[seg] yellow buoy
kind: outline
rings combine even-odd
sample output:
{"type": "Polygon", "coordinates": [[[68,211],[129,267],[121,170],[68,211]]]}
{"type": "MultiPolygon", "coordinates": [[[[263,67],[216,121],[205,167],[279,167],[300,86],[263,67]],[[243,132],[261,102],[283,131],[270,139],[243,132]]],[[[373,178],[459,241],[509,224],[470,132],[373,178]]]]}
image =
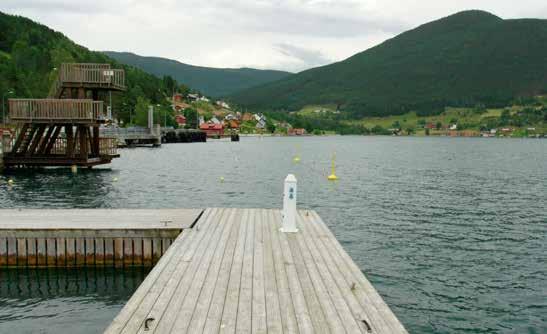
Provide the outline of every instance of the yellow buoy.
{"type": "Polygon", "coordinates": [[[9,184],[7,185],[11,185],[10,186],[14,184],[14,181],[12,179],[8,179],[7,183],[9,184]]]}
{"type": "Polygon", "coordinates": [[[224,182],[224,178],[222,175],[220,178],[220,182],[223,183],[224,182]]]}
{"type": "Polygon", "coordinates": [[[114,182],[117,182],[118,180],[117,176],[116,178],[115,176],[113,179],[114,182]]]}
{"type": "Polygon", "coordinates": [[[294,163],[299,163],[301,159],[300,158],[298,155],[294,157],[293,160],[294,163]]]}
{"type": "Polygon", "coordinates": [[[338,178],[335,174],[335,155],[334,153],[332,158],[331,165],[331,175],[330,175],[327,177],[329,181],[334,181],[338,180],[338,178]]]}
{"type": "Polygon", "coordinates": [[[78,169],[77,165],[72,165],[71,168],[72,173],[75,174],[77,173],[78,169]]]}

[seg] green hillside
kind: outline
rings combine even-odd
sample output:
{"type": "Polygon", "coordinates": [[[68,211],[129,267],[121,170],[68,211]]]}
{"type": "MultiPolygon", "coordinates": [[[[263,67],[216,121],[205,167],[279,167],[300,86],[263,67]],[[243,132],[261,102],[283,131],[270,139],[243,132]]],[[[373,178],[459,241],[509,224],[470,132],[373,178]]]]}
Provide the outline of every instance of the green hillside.
{"type": "Polygon", "coordinates": [[[234,94],[230,99],[243,107],[262,111],[299,110],[306,105],[337,105],[345,117],[358,118],[366,116],[398,115],[413,111],[423,115],[437,114],[443,111],[445,106],[462,107],[472,107],[479,104],[489,107],[503,106],[517,98],[538,95],[547,91],[547,20],[530,19],[504,20],[483,11],[466,11],[421,26],[338,63],[305,71],[275,82],[234,94]]]}
{"type": "Polygon", "coordinates": [[[177,83],[170,76],[160,79],[137,68],[120,64],[111,58],[99,52],[94,52],[76,44],[60,33],[24,17],[9,15],[0,12],[0,95],[4,95],[9,90],[14,90],[14,94],[7,97],[43,98],[47,96],[51,85],[57,74],[55,69],[59,67],[61,63],[68,62],[110,63],[117,68],[124,68],[126,72],[126,84],[129,90],[122,94],[114,94],[113,100],[114,112],[127,123],[129,116],[129,110],[135,110],[138,97],[142,103],[166,104],[165,96],[177,88],[177,83]]]}
{"type": "Polygon", "coordinates": [[[246,68],[235,69],[223,68],[211,68],[188,65],[174,60],[156,57],[145,57],[126,52],[118,52],[106,51],[104,53],[122,63],[137,67],[147,72],[158,76],[171,75],[177,80],[209,96],[219,97],[228,95],[256,86],[281,79],[291,74],[287,72],[268,70],[261,70],[246,68]]]}

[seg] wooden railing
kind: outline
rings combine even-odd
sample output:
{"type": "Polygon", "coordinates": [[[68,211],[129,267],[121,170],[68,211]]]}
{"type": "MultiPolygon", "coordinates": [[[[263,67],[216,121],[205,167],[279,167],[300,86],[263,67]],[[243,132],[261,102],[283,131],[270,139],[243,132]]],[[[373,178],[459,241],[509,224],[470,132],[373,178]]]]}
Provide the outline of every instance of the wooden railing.
{"type": "Polygon", "coordinates": [[[105,119],[105,115],[102,101],[83,100],[73,99],[9,99],[9,115],[11,120],[16,121],[68,121],[93,121],[105,119]]]}
{"type": "Polygon", "coordinates": [[[101,86],[110,86],[121,89],[125,89],[125,74],[124,70],[118,69],[112,69],[109,64],[98,64],[76,63],[63,63],[60,69],[59,76],[60,86],[67,83],[86,84],[93,84],[101,86]]]}
{"type": "MultiPolygon", "coordinates": [[[[99,156],[110,156],[117,155],[117,140],[114,138],[106,138],[101,137],[99,140],[99,156]]],[[[57,138],[54,143],[50,152],[51,155],[61,155],[63,156],[67,154],[67,138],[57,138]]],[[[12,149],[16,139],[14,138],[8,142],[6,147],[4,147],[4,153],[8,153],[12,152],[12,149]]],[[[80,153],[80,144],[78,140],[74,144],[74,156],[78,156],[80,153]]],[[[91,152],[91,148],[89,143],[87,143],[88,147],[86,152],[91,152]]]]}

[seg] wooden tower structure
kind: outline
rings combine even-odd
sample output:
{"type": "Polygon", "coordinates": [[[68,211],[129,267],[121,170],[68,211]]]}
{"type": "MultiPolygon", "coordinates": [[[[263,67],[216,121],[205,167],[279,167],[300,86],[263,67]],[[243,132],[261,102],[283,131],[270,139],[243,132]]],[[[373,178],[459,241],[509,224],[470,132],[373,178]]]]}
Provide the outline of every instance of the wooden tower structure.
{"type": "Polygon", "coordinates": [[[9,99],[9,116],[11,121],[17,124],[16,136],[4,153],[4,167],[63,166],[82,166],[91,167],[97,165],[110,163],[113,158],[119,157],[115,140],[111,138],[101,138],[99,126],[107,121],[106,107],[102,100],[113,91],[125,91],[125,75],[123,70],[111,68],[109,64],[88,64],[69,63],[61,65],[57,79],[51,88],[49,97],[45,99],[9,99]]]}

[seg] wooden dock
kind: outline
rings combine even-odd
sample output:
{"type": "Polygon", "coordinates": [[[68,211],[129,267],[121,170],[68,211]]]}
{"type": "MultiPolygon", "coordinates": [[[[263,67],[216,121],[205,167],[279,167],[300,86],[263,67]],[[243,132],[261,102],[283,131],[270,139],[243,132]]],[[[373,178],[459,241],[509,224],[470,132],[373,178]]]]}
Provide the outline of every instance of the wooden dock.
{"type": "Polygon", "coordinates": [[[282,224],[281,211],[260,209],[207,209],[193,227],[180,234],[108,328],[106,333],[298,333],[406,333],[405,329],[317,214],[312,211],[299,211],[296,218],[298,233],[284,233],[279,230],[282,224]]]}
{"type": "Polygon", "coordinates": [[[118,267],[133,266],[152,266],[157,262],[183,230],[191,228],[204,210],[198,209],[177,209],[143,210],[136,209],[106,210],[95,209],[87,210],[78,209],[72,210],[13,210],[0,210],[0,268],[13,267],[19,268],[40,267],[77,267],[100,266],[118,267]]]}

